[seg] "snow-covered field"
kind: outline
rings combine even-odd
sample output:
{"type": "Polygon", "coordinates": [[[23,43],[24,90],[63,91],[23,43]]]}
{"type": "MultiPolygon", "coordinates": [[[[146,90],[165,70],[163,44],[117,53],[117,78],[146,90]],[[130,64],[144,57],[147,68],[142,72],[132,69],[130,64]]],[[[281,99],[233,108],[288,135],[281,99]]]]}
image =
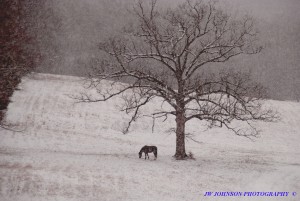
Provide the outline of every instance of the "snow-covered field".
{"type": "MultiPolygon", "coordinates": [[[[260,123],[256,126],[262,130],[261,137],[252,142],[248,139],[236,136],[224,128],[206,130],[202,124],[196,121],[187,125],[188,132],[193,133],[200,144],[190,140],[185,147],[194,154],[196,160],[177,161],[172,158],[175,152],[175,135],[167,131],[174,126],[174,119],[170,118],[164,123],[156,120],[154,133],[151,132],[152,124],[152,118],[144,117],[134,123],[129,133],[125,135],[121,132],[130,117],[118,110],[119,99],[115,99],[109,102],[75,104],[70,95],[76,94],[82,90],[82,81],[76,77],[36,74],[24,79],[21,85],[22,90],[15,92],[8,110],[7,121],[23,131],[19,132],[0,130],[0,201],[41,201],[45,200],[72,201],[140,200],[183,201],[202,201],[247,200],[251,201],[300,200],[300,104],[292,102],[268,101],[268,104],[276,108],[281,115],[281,121],[277,123],[260,123]],[[207,192],[290,192],[287,197],[229,197],[203,196],[207,192]],[[158,159],[154,160],[153,155],[149,154],[150,160],[138,159],[138,153],[140,148],[146,144],[158,146],[158,159]],[[292,192],[297,192],[296,196],[292,196],[292,192]]],[[[156,102],[146,107],[144,111],[149,111],[161,103],[156,102]]]]}

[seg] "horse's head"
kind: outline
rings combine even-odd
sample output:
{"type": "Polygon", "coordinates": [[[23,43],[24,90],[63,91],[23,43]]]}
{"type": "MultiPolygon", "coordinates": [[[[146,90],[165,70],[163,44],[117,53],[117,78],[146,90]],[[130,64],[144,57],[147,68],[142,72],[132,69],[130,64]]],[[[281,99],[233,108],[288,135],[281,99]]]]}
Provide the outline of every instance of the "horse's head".
{"type": "Polygon", "coordinates": [[[141,150],[139,153],[139,158],[143,158],[142,157],[143,152],[141,150]]]}

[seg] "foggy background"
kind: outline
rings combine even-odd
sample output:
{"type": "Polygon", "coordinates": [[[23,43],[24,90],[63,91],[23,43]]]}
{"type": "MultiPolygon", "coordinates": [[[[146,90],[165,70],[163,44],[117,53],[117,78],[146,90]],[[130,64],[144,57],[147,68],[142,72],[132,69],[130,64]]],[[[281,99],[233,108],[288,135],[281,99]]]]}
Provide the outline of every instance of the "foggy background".
{"type": "MultiPolygon", "coordinates": [[[[37,70],[39,72],[82,76],[85,75],[92,59],[101,57],[101,53],[98,48],[98,44],[110,36],[119,32],[130,20],[127,9],[132,7],[133,0],[41,0],[39,8],[35,8],[34,14],[31,17],[30,31],[36,40],[35,45],[41,50],[42,62],[37,70]]],[[[260,82],[269,89],[270,98],[282,100],[300,100],[300,28],[300,0],[220,0],[221,4],[232,12],[247,13],[255,17],[260,33],[260,37],[264,49],[259,55],[253,55],[239,56],[224,64],[225,66],[248,70],[250,69],[255,79],[260,82]]],[[[160,7],[173,6],[179,2],[183,2],[183,0],[158,0],[160,7]]]]}

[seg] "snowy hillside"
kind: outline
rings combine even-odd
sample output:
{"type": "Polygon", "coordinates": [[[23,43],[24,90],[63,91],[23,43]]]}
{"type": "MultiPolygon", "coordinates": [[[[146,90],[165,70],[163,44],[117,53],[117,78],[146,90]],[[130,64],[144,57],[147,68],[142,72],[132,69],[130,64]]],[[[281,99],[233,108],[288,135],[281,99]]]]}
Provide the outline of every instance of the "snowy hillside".
{"type": "MultiPolygon", "coordinates": [[[[175,152],[175,136],[169,130],[175,126],[174,119],[170,118],[165,122],[156,121],[154,132],[152,134],[152,118],[144,117],[134,123],[128,134],[124,135],[122,131],[129,119],[127,115],[119,111],[121,101],[117,98],[108,102],[94,103],[77,103],[69,96],[78,94],[82,89],[82,80],[76,77],[35,74],[23,79],[21,90],[15,92],[8,110],[7,122],[16,125],[23,132],[16,132],[0,130],[0,201],[41,201],[45,200],[72,201],[108,201],[147,200],[176,201],[202,200],[239,201],[276,200],[293,201],[300,200],[300,104],[292,102],[268,101],[268,105],[276,108],[281,115],[281,121],[277,123],[260,123],[256,126],[262,131],[261,137],[252,141],[246,138],[236,136],[224,128],[206,130],[202,123],[196,121],[187,123],[187,132],[193,134],[198,143],[191,140],[187,141],[186,148],[194,154],[196,160],[177,161],[172,158],[175,152]],[[287,197],[207,197],[203,195],[207,192],[291,192],[287,197]],[[153,154],[149,154],[150,160],[138,159],[139,149],[146,144],[158,146],[158,158],[154,161],[153,154]],[[296,192],[297,196],[292,196],[292,192],[296,192]]],[[[150,111],[162,103],[155,102],[145,108],[145,112],[150,111]]]]}

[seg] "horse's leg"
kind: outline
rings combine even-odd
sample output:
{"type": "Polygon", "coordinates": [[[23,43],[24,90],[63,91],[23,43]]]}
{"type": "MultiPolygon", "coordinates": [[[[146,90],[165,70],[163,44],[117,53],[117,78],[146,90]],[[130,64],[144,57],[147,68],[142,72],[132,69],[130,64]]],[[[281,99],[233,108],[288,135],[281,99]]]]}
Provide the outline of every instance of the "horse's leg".
{"type": "Polygon", "coordinates": [[[147,153],[145,151],[145,161],[146,159],[147,153]]]}

